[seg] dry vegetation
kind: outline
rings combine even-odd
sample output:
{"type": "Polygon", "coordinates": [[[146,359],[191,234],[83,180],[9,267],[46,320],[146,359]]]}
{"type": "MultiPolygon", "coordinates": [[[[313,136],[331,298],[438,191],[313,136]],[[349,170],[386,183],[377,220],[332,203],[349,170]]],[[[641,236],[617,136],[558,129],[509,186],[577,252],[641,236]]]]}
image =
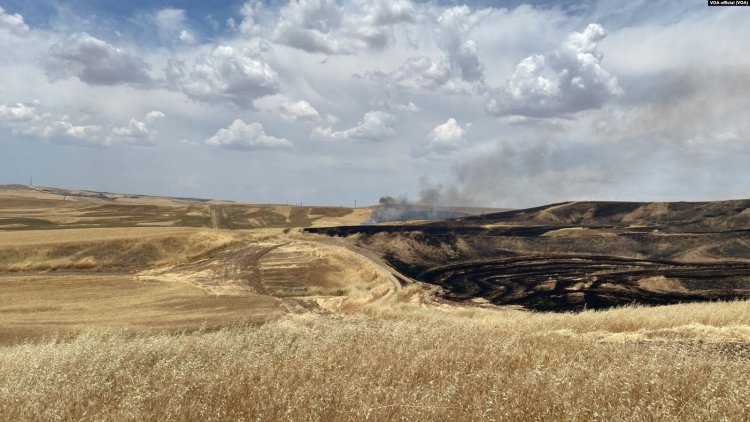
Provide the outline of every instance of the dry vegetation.
{"type": "MultiPolygon", "coordinates": [[[[206,211],[202,217],[220,226],[251,224],[274,228],[234,231],[187,228],[121,228],[0,232],[0,419],[84,421],[115,420],[353,420],[747,420],[750,413],[750,301],[687,304],[658,307],[630,307],[575,313],[535,313],[508,307],[492,307],[484,300],[464,306],[435,299],[434,287],[413,283],[403,287],[374,254],[336,239],[297,233],[288,226],[362,219],[369,211],[342,212],[339,208],[296,211],[291,207],[240,209],[232,204],[206,211]]],[[[655,277],[644,280],[652,289],[674,289],[669,278],[655,277]]],[[[452,251],[435,245],[434,254],[448,256],[452,251]]],[[[408,253],[412,243],[396,244],[408,253]]]]}
{"type": "Polygon", "coordinates": [[[426,309],[418,305],[383,303],[362,307],[363,313],[340,316],[302,316],[264,324],[177,335],[129,336],[118,334],[81,336],[72,341],[8,347],[0,350],[0,367],[5,379],[0,388],[0,408],[7,419],[82,420],[578,420],[745,420],[750,411],[750,367],[747,344],[750,339],[750,304],[746,302],[623,309],[567,315],[532,314],[521,311],[426,309]]]}
{"type": "Polygon", "coordinates": [[[269,318],[279,317],[282,312],[278,303],[272,298],[261,296],[217,296],[207,295],[204,290],[188,284],[156,281],[140,282],[131,276],[103,274],[80,274],[52,275],[43,273],[32,275],[13,275],[0,277],[0,347],[30,342],[44,342],[44,338],[70,339],[83,332],[129,330],[141,333],[173,332],[177,330],[196,329],[202,325],[215,328],[248,321],[260,323],[269,318]]]}
{"type": "Polygon", "coordinates": [[[91,229],[45,230],[4,233],[0,238],[0,271],[17,271],[79,269],[101,269],[124,268],[132,271],[143,267],[173,264],[194,259],[209,252],[247,238],[242,232],[223,232],[193,229],[132,228],[130,229],[91,229]]]}
{"type": "Polygon", "coordinates": [[[253,229],[269,227],[282,228],[359,224],[369,219],[374,210],[370,208],[322,207],[309,207],[282,205],[261,205],[183,198],[173,198],[115,194],[103,192],[75,191],[50,188],[30,188],[18,185],[12,186],[0,186],[0,231],[42,230],[65,228],[161,227],[194,227],[235,229],[253,229]]]}
{"type": "Polygon", "coordinates": [[[308,296],[346,296],[347,305],[369,302],[399,288],[398,281],[384,269],[362,256],[352,252],[343,247],[307,240],[302,240],[305,236],[296,236],[293,238],[285,237],[287,243],[263,256],[260,266],[266,286],[273,295],[283,297],[308,296]]]}

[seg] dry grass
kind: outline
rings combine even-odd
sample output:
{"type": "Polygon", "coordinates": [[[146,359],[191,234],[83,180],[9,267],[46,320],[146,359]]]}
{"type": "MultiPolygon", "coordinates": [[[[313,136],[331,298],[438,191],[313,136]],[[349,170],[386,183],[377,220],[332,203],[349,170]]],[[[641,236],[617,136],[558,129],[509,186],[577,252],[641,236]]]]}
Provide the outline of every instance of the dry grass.
{"type": "Polygon", "coordinates": [[[584,237],[588,236],[611,237],[617,237],[616,233],[605,230],[599,229],[594,229],[582,227],[578,227],[574,228],[566,228],[554,230],[545,233],[540,236],[547,237],[584,237]]]}
{"type": "Polygon", "coordinates": [[[98,228],[76,229],[36,230],[12,231],[0,232],[0,247],[42,245],[65,243],[77,243],[95,241],[102,241],[132,239],[152,239],[161,237],[187,235],[200,231],[199,229],[175,227],[170,228],[160,227],[156,228],[142,227],[127,227],[125,228],[98,228]]]}
{"type": "Polygon", "coordinates": [[[67,338],[86,331],[116,330],[129,329],[140,333],[194,329],[203,324],[213,327],[230,325],[243,321],[261,322],[271,317],[278,317],[280,313],[279,304],[272,298],[261,296],[219,296],[206,294],[204,290],[186,283],[175,283],[155,281],[141,282],[129,275],[88,275],[79,273],[64,275],[15,275],[0,277],[0,346],[18,344],[26,341],[43,342],[43,337],[56,336],[67,338]]]}
{"type": "Polygon", "coordinates": [[[357,208],[351,209],[351,213],[344,216],[338,217],[327,216],[317,219],[312,222],[312,227],[325,227],[336,226],[355,225],[359,225],[370,219],[374,211],[374,208],[357,208]]]}
{"type": "Polygon", "coordinates": [[[440,319],[447,323],[453,319],[467,319],[481,322],[486,325],[526,333],[550,333],[599,341],[616,342],[683,341],[696,341],[706,343],[744,343],[750,359],[750,301],[683,304],[657,307],[629,306],[600,311],[591,310],[578,313],[536,313],[508,308],[478,308],[443,306],[435,310],[428,311],[405,299],[407,292],[402,292],[397,302],[392,302],[385,306],[379,303],[361,308],[363,313],[381,319],[421,322],[426,318],[431,320],[440,319]]]}
{"type": "Polygon", "coordinates": [[[270,293],[277,297],[346,296],[348,305],[361,304],[373,301],[394,290],[396,281],[385,269],[357,253],[353,252],[342,246],[324,243],[319,240],[331,240],[317,235],[298,233],[292,233],[275,239],[280,246],[265,254],[260,260],[260,267],[264,282],[270,293]]]}
{"type": "Polygon", "coordinates": [[[28,271],[74,269],[106,269],[121,268],[129,271],[155,265],[165,265],[188,261],[211,251],[231,244],[247,238],[246,233],[192,229],[130,228],[128,229],[87,229],[59,230],[13,233],[0,233],[0,271],[28,271]]]}
{"type": "Polygon", "coordinates": [[[750,322],[750,304],[742,302],[650,308],[635,308],[570,315],[536,315],[518,311],[444,311],[412,305],[382,306],[379,315],[309,316],[271,322],[258,327],[246,326],[212,332],[138,337],[119,335],[84,335],[72,341],[10,347],[0,350],[0,371],[5,378],[0,388],[0,412],[10,420],[537,420],[744,420],[750,411],[750,365],[747,354],[708,342],[686,343],[695,325],[725,330],[750,322]],[[682,341],[604,341],[605,334],[638,334],[671,328],[682,341]]]}

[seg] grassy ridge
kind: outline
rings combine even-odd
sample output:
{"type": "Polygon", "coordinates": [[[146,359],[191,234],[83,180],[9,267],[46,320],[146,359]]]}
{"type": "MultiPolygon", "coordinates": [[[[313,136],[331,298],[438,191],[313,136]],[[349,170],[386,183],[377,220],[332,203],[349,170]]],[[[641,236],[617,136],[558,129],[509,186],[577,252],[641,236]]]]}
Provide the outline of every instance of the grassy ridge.
{"type": "Polygon", "coordinates": [[[85,230],[65,230],[36,232],[29,237],[36,241],[12,245],[8,242],[0,242],[0,271],[18,272],[16,271],[74,269],[121,269],[132,271],[151,266],[165,265],[188,261],[208,252],[250,237],[240,233],[203,230],[191,230],[131,229],[135,235],[125,236],[107,236],[109,231],[117,233],[117,229],[101,229],[95,234],[101,234],[100,239],[94,234],[84,237],[85,230]]]}

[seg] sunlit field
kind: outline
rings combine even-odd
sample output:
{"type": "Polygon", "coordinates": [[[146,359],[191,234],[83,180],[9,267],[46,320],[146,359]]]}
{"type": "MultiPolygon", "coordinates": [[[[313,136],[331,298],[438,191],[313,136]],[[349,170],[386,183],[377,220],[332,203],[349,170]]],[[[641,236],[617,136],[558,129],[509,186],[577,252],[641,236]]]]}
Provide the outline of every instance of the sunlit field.
{"type": "Polygon", "coordinates": [[[296,316],[253,325],[177,334],[93,333],[63,341],[52,338],[36,343],[0,348],[0,369],[5,377],[0,389],[0,409],[8,420],[517,420],[745,420],[750,408],[750,302],[680,305],[658,308],[629,308],[577,314],[532,314],[522,311],[439,308],[410,303],[407,295],[358,308],[344,314],[296,316]]]}

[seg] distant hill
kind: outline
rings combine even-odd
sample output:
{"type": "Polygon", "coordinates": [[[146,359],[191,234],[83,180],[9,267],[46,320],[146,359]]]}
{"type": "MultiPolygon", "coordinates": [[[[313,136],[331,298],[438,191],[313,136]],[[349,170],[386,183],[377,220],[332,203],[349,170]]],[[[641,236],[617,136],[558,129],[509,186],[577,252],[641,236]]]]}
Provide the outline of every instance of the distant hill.
{"type": "Polygon", "coordinates": [[[254,204],[215,200],[153,196],[17,185],[0,185],[0,231],[125,227],[208,227],[220,229],[293,228],[321,225],[330,226],[345,224],[358,224],[370,218],[373,208],[355,208],[320,206],[300,206],[269,204],[254,204]]]}
{"type": "MultiPolygon", "coordinates": [[[[60,199],[84,199],[110,201],[128,202],[169,201],[178,203],[191,202],[209,202],[209,199],[159,196],[153,195],[126,194],[78,189],[69,189],[50,187],[22,185],[18,184],[9,184],[7,185],[0,185],[0,192],[5,191],[9,193],[14,191],[25,196],[34,196],[34,194],[60,196],[60,199]]],[[[52,199],[52,196],[45,196],[46,199],[52,199]]]]}
{"type": "Polygon", "coordinates": [[[548,205],[540,207],[494,213],[457,219],[453,224],[460,225],[481,225],[505,223],[509,225],[570,226],[626,228],[655,228],[675,232],[687,231],[691,232],[720,231],[750,228],[750,199],[706,202],[611,202],[605,201],[567,202],[548,205]]]}

